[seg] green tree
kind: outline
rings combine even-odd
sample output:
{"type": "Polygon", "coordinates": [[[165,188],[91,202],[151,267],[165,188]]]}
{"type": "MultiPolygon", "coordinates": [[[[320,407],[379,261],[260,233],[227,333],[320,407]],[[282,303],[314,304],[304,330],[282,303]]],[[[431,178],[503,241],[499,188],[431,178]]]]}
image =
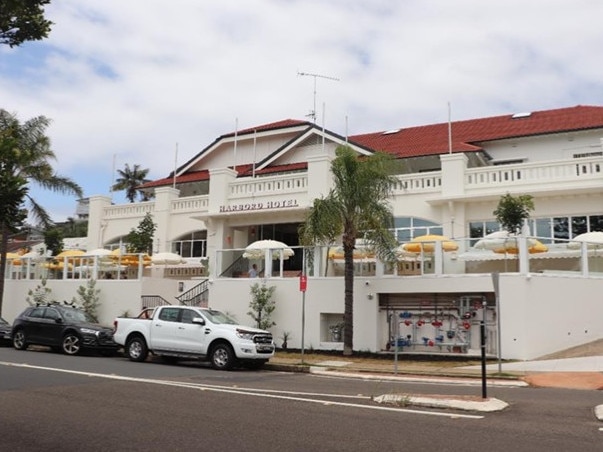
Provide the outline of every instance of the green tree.
{"type": "Polygon", "coordinates": [[[154,233],[156,229],[156,225],[153,221],[151,214],[147,213],[141,221],[136,229],[132,229],[129,234],[125,238],[127,251],[131,253],[145,253],[150,254],[152,253],[152,249],[154,233]]]}
{"type": "Polygon", "coordinates": [[[252,301],[249,303],[250,310],[247,314],[253,318],[257,328],[266,330],[277,324],[271,320],[271,316],[276,307],[275,302],[272,297],[277,286],[267,286],[264,284],[256,283],[251,286],[252,301]]]}
{"type": "Polygon", "coordinates": [[[395,259],[395,250],[397,243],[391,231],[393,227],[393,216],[388,199],[397,180],[393,173],[398,168],[392,157],[383,153],[376,153],[366,157],[359,157],[349,146],[339,146],[336,151],[336,156],[331,164],[334,186],[327,195],[316,200],[309,211],[304,225],[300,228],[301,240],[303,244],[323,244],[331,242],[335,234],[341,231],[344,256],[344,355],[351,355],[353,351],[353,292],[354,278],[353,251],[358,237],[362,237],[375,252],[380,259],[390,261],[395,259]]]}
{"type": "Polygon", "coordinates": [[[96,322],[98,322],[98,315],[97,310],[100,304],[100,299],[99,295],[101,291],[96,288],[96,282],[94,279],[90,279],[86,282],[86,286],[80,285],[77,290],[77,297],[72,298],[71,304],[77,306],[90,315],[91,318],[96,322]]]}
{"type": "Polygon", "coordinates": [[[500,198],[497,208],[493,212],[497,220],[501,225],[503,229],[509,232],[509,234],[517,234],[523,226],[525,221],[530,218],[530,212],[534,210],[533,196],[529,195],[521,195],[514,197],[508,193],[500,198]]]}
{"type": "Polygon", "coordinates": [[[85,237],[87,234],[88,220],[77,220],[72,217],[68,217],[66,221],[62,223],[58,223],[54,226],[61,229],[62,233],[65,238],[74,237],[85,237]]]}
{"type": "Polygon", "coordinates": [[[135,164],[131,169],[129,164],[125,164],[124,170],[118,170],[119,176],[112,187],[112,190],[117,191],[126,191],[125,195],[130,203],[135,203],[137,194],[140,194],[141,201],[145,201],[149,199],[147,193],[139,189],[139,186],[149,181],[146,177],[150,169],[141,169],[139,164],[135,164]]]}
{"type": "Polygon", "coordinates": [[[2,0],[0,3],[0,44],[6,44],[11,47],[18,46],[26,41],[31,41],[40,40],[47,37],[53,23],[44,17],[44,6],[50,3],[50,0],[2,0]]]}
{"type": "MultiPolygon", "coordinates": [[[[0,257],[0,275],[5,275],[6,256],[9,234],[23,225],[26,213],[35,221],[47,229],[51,224],[51,218],[44,208],[29,195],[29,184],[34,183],[42,188],[65,194],[73,194],[79,197],[83,196],[81,187],[70,179],[56,174],[51,164],[56,158],[50,146],[50,140],[45,133],[50,121],[42,115],[21,123],[15,115],[0,108],[0,184],[4,190],[0,198],[0,257]],[[27,213],[24,209],[26,204],[28,208],[27,213]]],[[[0,313],[1,315],[4,287],[4,278],[0,276],[0,313]]]]}
{"type": "Polygon", "coordinates": [[[53,256],[57,256],[59,254],[63,251],[63,242],[64,236],[61,229],[56,227],[50,227],[43,232],[44,242],[47,250],[51,251],[53,256]]]}
{"type": "Polygon", "coordinates": [[[53,296],[52,291],[47,285],[47,279],[42,279],[40,283],[33,289],[28,289],[28,295],[26,298],[26,302],[31,306],[49,304],[55,303],[56,301],[53,296]]]}

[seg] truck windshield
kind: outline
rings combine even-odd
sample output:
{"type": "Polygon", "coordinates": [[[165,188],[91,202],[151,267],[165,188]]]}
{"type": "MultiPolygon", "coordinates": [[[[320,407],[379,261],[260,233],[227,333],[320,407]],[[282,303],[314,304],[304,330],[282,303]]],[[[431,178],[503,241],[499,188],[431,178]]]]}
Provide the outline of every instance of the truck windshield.
{"type": "Polygon", "coordinates": [[[227,315],[219,311],[215,310],[202,310],[203,314],[207,317],[209,321],[215,324],[231,324],[236,325],[237,323],[236,321],[227,315]]]}

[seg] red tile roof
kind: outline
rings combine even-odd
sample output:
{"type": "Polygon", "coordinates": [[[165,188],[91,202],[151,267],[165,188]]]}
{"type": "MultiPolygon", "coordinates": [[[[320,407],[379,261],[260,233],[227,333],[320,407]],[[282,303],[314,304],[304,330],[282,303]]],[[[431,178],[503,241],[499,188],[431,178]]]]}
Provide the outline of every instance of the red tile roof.
{"type": "MultiPolygon", "coordinates": [[[[299,171],[307,169],[307,162],[300,162],[291,164],[270,166],[266,168],[255,170],[256,175],[277,173],[280,172],[288,172],[299,171]]],[[[208,180],[210,179],[208,170],[203,170],[199,171],[192,171],[176,177],[176,185],[180,184],[208,180]]],[[[144,189],[165,186],[170,186],[174,184],[173,175],[143,184],[139,188],[144,189]]],[[[238,165],[236,169],[238,176],[250,176],[254,173],[252,164],[247,164],[245,165],[238,165]]]]}
{"type": "MultiPolygon", "coordinates": [[[[508,115],[452,122],[452,152],[478,151],[482,149],[481,143],[494,140],[514,138],[591,129],[603,127],[603,107],[591,106],[578,106],[566,108],[534,112],[525,117],[513,118],[513,115],[508,115]]],[[[405,128],[395,132],[378,132],[348,137],[350,141],[374,150],[388,152],[400,157],[411,157],[447,153],[449,149],[448,123],[405,128]]]]}
{"type": "MultiPolygon", "coordinates": [[[[513,114],[484,118],[451,122],[453,152],[473,152],[482,150],[482,143],[489,141],[601,128],[603,128],[603,106],[580,106],[534,112],[514,118],[513,114]]],[[[359,145],[371,150],[388,152],[402,158],[442,154],[449,152],[449,123],[436,124],[403,128],[397,131],[379,132],[349,136],[350,143],[359,145]]],[[[287,119],[238,131],[239,135],[263,131],[291,128],[303,125],[310,127],[315,125],[307,121],[287,119]]],[[[307,169],[307,162],[269,167],[256,171],[256,175],[307,169]]],[[[176,178],[176,184],[205,180],[209,180],[209,172],[205,170],[186,173],[176,178]]],[[[171,176],[144,184],[140,188],[149,188],[174,184],[171,176]]],[[[238,176],[248,176],[252,174],[252,164],[237,166],[238,176]]],[[[217,139],[234,136],[234,131],[217,139]]]]}
{"type": "MultiPolygon", "coordinates": [[[[200,171],[192,171],[176,177],[176,184],[181,184],[185,183],[201,181],[205,180],[209,180],[209,170],[202,170],[200,171]]],[[[140,189],[172,185],[174,182],[173,173],[168,177],[156,180],[143,184],[138,188],[142,188],[140,189]]]]}
{"type": "MultiPolygon", "coordinates": [[[[303,125],[312,126],[313,124],[307,121],[298,120],[290,119],[283,120],[258,126],[237,131],[237,134],[240,135],[248,134],[256,132],[261,132],[270,130],[281,129],[300,126],[303,125]]],[[[223,137],[228,137],[236,135],[232,132],[222,136],[223,137]]]]}

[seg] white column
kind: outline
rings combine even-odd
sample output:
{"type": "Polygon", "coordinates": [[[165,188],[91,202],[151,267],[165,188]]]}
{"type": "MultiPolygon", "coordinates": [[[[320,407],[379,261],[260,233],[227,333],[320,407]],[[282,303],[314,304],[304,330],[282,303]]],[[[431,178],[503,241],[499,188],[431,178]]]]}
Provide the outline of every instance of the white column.
{"type": "Polygon", "coordinates": [[[168,248],[168,243],[170,236],[170,221],[172,201],[178,198],[179,190],[171,187],[160,187],[155,190],[155,200],[153,216],[153,220],[157,227],[154,236],[153,252],[167,252],[172,250],[168,248]]]}
{"type": "Polygon", "coordinates": [[[308,184],[307,189],[308,203],[312,204],[313,200],[327,194],[332,186],[332,175],[330,171],[331,163],[331,159],[329,155],[321,155],[311,156],[307,158],[308,166],[308,184]]]}
{"type": "Polygon", "coordinates": [[[465,171],[468,160],[466,156],[460,152],[456,154],[445,154],[440,156],[442,171],[442,181],[441,194],[444,198],[449,197],[463,195],[465,190],[465,171]]]}
{"type": "Polygon", "coordinates": [[[104,208],[111,206],[111,198],[107,196],[97,195],[89,198],[89,212],[88,223],[87,246],[89,250],[103,247],[104,241],[103,233],[106,223],[104,220],[104,208]]]}

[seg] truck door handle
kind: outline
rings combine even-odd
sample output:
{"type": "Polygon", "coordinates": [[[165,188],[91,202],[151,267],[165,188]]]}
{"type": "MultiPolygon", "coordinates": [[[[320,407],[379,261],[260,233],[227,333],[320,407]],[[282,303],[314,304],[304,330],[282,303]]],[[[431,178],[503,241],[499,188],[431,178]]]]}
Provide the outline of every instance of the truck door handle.
{"type": "Polygon", "coordinates": [[[205,330],[205,334],[210,334],[211,330],[212,329],[206,328],[205,330]]]}

